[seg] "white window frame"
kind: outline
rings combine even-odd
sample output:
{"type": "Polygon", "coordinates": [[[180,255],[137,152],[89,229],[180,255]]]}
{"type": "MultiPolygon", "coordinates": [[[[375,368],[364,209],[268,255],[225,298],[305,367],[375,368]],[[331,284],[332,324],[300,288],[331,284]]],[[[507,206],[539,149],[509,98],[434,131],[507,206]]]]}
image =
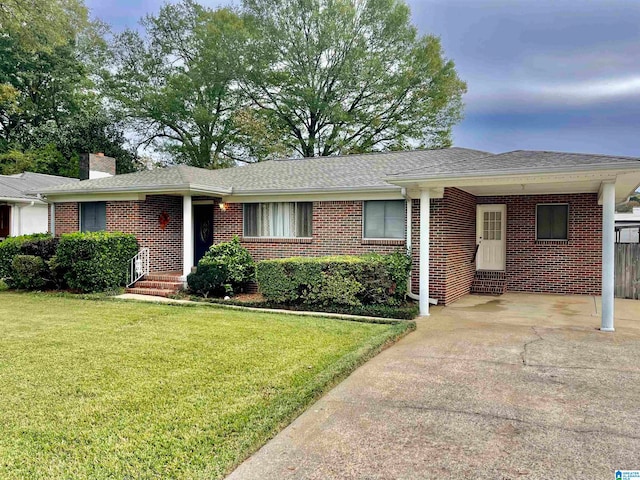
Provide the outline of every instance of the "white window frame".
{"type": "Polygon", "coordinates": [[[403,211],[406,212],[407,205],[407,200],[367,200],[362,202],[361,231],[363,240],[398,241],[406,240],[406,236],[407,222],[406,213],[403,216],[404,227],[403,228],[403,237],[366,237],[366,217],[365,213],[366,209],[366,202],[373,202],[382,201],[384,202],[395,201],[404,203],[404,207],[403,211]]]}
{"type": "Polygon", "coordinates": [[[305,201],[300,202],[251,202],[243,203],[243,213],[242,217],[243,233],[243,238],[252,239],[309,239],[313,238],[313,202],[305,201]],[[263,236],[247,235],[246,232],[246,221],[245,223],[246,209],[247,205],[252,205],[273,204],[275,203],[300,204],[311,204],[311,215],[310,236],[263,236]]]}
{"type": "Polygon", "coordinates": [[[558,202],[554,203],[537,203],[535,207],[535,241],[560,242],[567,242],[569,239],[570,231],[569,233],[570,219],[570,204],[567,202],[558,202]],[[566,206],[567,217],[566,220],[566,238],[562,239],[548,238],[538,238],[538,206],[566,206]]]}

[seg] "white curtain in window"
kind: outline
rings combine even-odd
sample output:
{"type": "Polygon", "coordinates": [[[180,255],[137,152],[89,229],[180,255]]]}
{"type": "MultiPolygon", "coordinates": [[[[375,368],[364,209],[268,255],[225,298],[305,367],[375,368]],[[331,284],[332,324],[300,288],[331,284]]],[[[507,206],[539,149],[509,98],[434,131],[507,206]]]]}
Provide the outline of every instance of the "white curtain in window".
{"type": "Polygon", "coordinates": [[[272,202],[274,203],[245,204],[244,213],[244,231],[246,236],[271,237],[311,237],[312,207],[312,202],[272,202]]]}

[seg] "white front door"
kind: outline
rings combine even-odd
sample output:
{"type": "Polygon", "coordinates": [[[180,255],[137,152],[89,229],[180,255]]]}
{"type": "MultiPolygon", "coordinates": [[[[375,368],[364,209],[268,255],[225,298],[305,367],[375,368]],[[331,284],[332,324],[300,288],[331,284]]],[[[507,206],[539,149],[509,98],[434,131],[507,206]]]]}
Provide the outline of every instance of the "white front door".
{"type": "Polygon", "coordinates": [[[476,258],[476,270],[505,271],[506,253],[506,205],[500,204],[498,205],[477,205],[476,236],[476,242],[478,246],[476,258]]]}

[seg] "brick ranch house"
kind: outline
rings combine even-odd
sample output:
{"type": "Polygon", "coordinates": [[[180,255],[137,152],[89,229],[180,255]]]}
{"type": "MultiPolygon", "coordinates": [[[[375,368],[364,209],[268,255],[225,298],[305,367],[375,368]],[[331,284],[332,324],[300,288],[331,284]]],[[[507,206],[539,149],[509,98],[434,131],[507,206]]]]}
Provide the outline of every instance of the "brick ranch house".
{"type": "Polygon", "coordinates": [[[421,315],[428,315],[430,298],[446,305],[471,292],[500,293],[506,291],[603,295],[603,329],[613,329],[614,204],[626,199],[640,183],[640,159],[538,151],[515,151],[496,155],[462,147],[265,162],[217,171],[180,166],[86,180],[41,191],[50,204],[50,226],[55,235],[81,230],[121,231],[135,234],[141,246],[150,249],[150,272],[179,271],[183,280],[211,244],[228,241],[237,235],[256,260],[302,255],[355,254],[409,249],[413,259],[411,294],[419,299],[421,315]]]}

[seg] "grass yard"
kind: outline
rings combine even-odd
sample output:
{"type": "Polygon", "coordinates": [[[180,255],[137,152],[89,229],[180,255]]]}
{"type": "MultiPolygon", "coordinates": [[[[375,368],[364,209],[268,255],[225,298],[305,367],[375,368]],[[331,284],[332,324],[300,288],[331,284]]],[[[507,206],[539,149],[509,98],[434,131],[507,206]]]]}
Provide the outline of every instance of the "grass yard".
{"type": "Polygon", "coordinates": [[[0,478],[143,478],[220,478],[285,425],[324,390],[390,341],[409,329],[413,324],[369,324],[327,319],[228,310],[205,306],[173,306],[2,292],[0,296],[0,478]]]}

